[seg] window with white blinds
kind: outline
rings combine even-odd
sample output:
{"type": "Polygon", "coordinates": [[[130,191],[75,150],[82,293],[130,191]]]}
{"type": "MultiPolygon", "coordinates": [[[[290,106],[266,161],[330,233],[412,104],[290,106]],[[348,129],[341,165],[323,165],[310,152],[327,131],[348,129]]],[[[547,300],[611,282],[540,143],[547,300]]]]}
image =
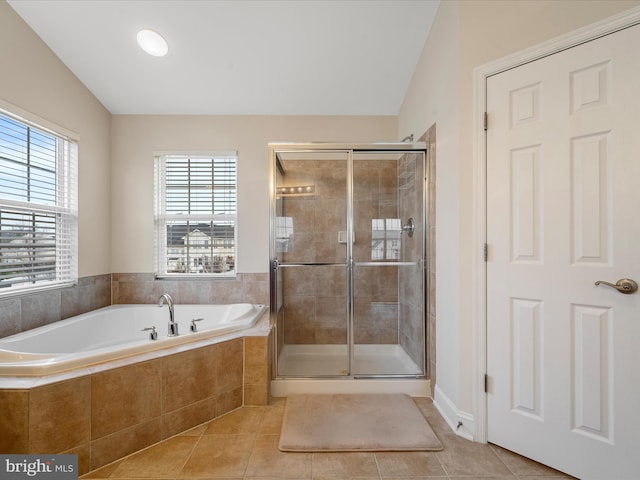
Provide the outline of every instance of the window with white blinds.
{"type": "Polygon", "coordinates": [[[156,211],[155,215],[157,276],[235,276],[236,253],[237,177],[237,152],[220,152],[209,155],[162,155],[156,157],[156,179],[155,183],[156,211]]]}
{"type": "Polygon", "coordinates": [[[0,296],[27,292],[39,289],[67,285],[77,282],[77,253],[78,249],[77,232],[78,217],[77,206],[77,143],[66,137],[4,112],[0,112],[0,296]]]}

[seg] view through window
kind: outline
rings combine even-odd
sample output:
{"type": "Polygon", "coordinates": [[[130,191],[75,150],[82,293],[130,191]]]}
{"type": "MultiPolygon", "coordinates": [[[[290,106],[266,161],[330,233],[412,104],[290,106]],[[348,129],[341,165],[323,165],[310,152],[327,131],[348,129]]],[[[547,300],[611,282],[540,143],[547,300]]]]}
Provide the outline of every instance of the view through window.
{"type": "Polygon", "coordinates": [[[205,156],[199,155],[166,155],[156,157],[156,216],[157,276],[188,275],[205,275],[224,276],[235,275],[236,261],[237,152],[224,152],[205,156]]]}
{"type": "Polygon", "coordinates": [[[0,295],[74,283],[77,279],[77,144],[64,137],[17,118],[0,113],[0,295]]]}

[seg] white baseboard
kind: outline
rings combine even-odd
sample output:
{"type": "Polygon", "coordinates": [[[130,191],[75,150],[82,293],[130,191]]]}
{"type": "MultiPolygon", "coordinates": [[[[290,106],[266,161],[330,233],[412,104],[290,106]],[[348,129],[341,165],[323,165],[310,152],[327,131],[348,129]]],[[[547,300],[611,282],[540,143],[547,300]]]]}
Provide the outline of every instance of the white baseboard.
{"type": "Polygon", "coordinates": [[[433,403],[443,417],[454,433],[464,438],[472,441],[474,440],[475,424],[474,416],[466,412],[460,411],[454,403],[444,394],[440,388],[436,384],[433,403]]]}

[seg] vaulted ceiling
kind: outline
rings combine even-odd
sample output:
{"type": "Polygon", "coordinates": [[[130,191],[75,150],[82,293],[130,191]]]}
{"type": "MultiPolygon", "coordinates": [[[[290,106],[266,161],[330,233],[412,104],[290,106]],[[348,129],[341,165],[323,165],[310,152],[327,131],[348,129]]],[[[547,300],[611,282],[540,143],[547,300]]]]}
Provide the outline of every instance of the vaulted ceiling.
{"type": "Polygon", "coordinates": [[[12,7],[112,114],[200,114],[397,115],[439,5],[438,0],[30,0],[7,0],[12,7]],[[162,33],[170,46],[166,57],[153,57],[143,52],[136,43],[136,33],[145,27],[162,33]]]}

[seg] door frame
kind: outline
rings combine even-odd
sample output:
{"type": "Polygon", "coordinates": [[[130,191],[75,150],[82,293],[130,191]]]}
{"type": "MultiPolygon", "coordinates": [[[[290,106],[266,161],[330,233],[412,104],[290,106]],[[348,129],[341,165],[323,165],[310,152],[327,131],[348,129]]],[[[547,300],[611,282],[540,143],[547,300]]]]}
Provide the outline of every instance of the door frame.
{"type": "MultiPolygon", "coordinates": [[[[485,391],[485,375],[487,371],[487,264],[485,260],[485,247],[487,240],[487,230],[486,226],[487,214],[486,202],[487,196],[486,185],[487,179],[486,164],[487,160],[485,118],[487,99],[487,81],[489,77],[615,32],[640,23],[640,7],[636,7],[611,17],[475,68],[473,74],[473,197],[475,201],[475,209],[473,217],[472,251],[474,260],[472,266],[473,289],[472,294],[472,334],[473,340],[472,365],[472,402],[475,431],[472,438],[477,442],[488,443],[487,393],[485,391]]],[[[491,259],[491,251],[489,247],[487,258],[491,259]]],[[[487,122],[490,129],[491,117],[487,122]]]]}

